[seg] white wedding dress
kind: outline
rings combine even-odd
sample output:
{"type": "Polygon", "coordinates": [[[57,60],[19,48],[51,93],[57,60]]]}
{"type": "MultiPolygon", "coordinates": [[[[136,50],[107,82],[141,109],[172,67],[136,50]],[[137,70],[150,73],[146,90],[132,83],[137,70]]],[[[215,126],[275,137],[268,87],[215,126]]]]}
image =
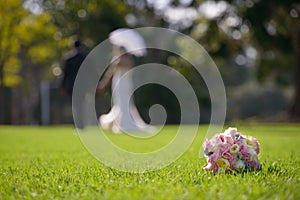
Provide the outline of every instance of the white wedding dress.
{"type": "Polygon", "coordinates": [[[100,116],[99,121],[102,128],[107,129],[111,129],[114,133],[127,132],[148,131],[152,128],[144,122],[139,113],[134,103],[133,96],[133,89],[132,74],[128,69],[124,68],[117,68],[113,75],[112,82],[112,101],[113,105],[109,113],[100,116]]]}

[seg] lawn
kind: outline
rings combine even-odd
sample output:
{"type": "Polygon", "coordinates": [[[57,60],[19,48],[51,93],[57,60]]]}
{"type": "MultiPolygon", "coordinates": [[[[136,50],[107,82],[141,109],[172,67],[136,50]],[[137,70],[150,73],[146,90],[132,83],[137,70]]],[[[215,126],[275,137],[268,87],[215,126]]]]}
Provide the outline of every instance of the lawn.
{"type": "MultiPolygon", "coordinates": [[[[215,174],[202,170],[202,166],[206,164],[204,158],[199,158],[198,154],[203,141],[201,136],[205,133],[207,126],[199,126],[199,133],[191,146],[182,157],[170,165],[160,170],[143,173],[128,173],[109,168],[95,159],[83,146],[73,127],[69,126],[45,127],[0,126],[0,199],[300,199],[300,125],[284,124],[274,124],[266,125],[257,124],[238,126],[238,130],[247,135],[252,135],[260,141],[261,151],[259,158],[262,164],[262,170],[257,172],[236,173],[226,174],[215,174]]],[[[158,145],[166,143],[170,139],[177,128],[176,126],[166,126],[160,134],[158,145]]],[[[136,141],[132,141],[123,135],[109,135],[111,140],[126,148],[130,148],[136,141]]]]}

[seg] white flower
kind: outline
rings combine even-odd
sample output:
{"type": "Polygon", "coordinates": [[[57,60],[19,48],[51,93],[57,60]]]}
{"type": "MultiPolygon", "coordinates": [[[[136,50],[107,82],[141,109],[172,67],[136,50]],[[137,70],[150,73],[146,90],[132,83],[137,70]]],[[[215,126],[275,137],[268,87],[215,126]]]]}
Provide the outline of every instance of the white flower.
{"type": "Polygon", "coordinates": [[[256,155],[257,157],[257,155],[256,151],[252,148],[248,148],[248,152],[249,152],[251,156],[256,155]]]}
{"type": "Polygon", "coordinates": [[[217,166],[220,168],[224,169],[228,169],[230,165],[229,161],[226,159],[222,158],[217,161],[217,166]]]}
{"type": "Polygon", "coordinates": [[[230,153],[237,153],[239,150],[239,146],[237,144],[233,144],[230,148],[230,153]]]}
{"type": "Polygon", "coordinates": [[[235,128],[229,127],[228,129],[224,131],[225,132],[223,133],[228,135],[235,136],[233,135],[237,132],[237,128],[235,128]]]}
{"type": "Polygon", "coordinates": [[[247,146],[251,148],[256,149],[257,147],[255,143],[249,139],[247,139],[246,142],[247,146]]]}
{"type": "Polygon", "coordinates": [[[258,157],[256,153],[254,154],[252,154],[250,160],[251,161],[257,161],[258,159],[258,157]]]}
{"type": "Polygon", "coordinates": [[[237,160],[235,165],[236,169],[238,169],[245,168],[245,165],[243,161],[241,160],[237,160]]]}

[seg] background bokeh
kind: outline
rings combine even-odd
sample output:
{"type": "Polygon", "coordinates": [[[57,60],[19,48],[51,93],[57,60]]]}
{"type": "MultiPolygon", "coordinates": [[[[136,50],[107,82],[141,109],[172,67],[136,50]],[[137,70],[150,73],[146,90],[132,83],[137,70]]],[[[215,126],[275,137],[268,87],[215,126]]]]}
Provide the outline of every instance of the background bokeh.
{"type": "MultiPolygon", "coordinates": [[[[33,125],[64,124],[73,122],[71,106],[66,96],[61,96],[59,92],[62,76],[63,64],[69,53],[71,39],[78,38],[83,42],[83,50],[87,53],[104,40],[108,38],[108,34],[117,28],[126,27],[134,28],[147,26],[162,27],[177,30],[191,37],[201,44],[211,56],[218,67],[225,84],[227,95],[227,121],[245,120],[266,121],[299,121],[300,111],[300,2],[295,0],[223,0],[219,1],[197,0],[28,0],[21,1],[8,0],[0,0],[0,124],[29,124],[33,125]]],[[[149,49],[146,58],[136,58],[136,65],[153,62],[169,65],[185,76],[195,90],[199,101],[201,114],[200,123],[208,123],[210,118],[210,98],[205,84],[202,78],[186,60],[171,53],[159,50],[149,49]]],[[[178,123],[180,118],[180,109],[177,101],[171,91],[159,85],[145,85],[135,92],[136,104],[145,120],[149,120],[148,111],[150,106],[158,103],[164,106],[168,114],[167,123],[178,123]]],[[[110,100],[111,92],[109,88],[104,92],[96,94],[96,108],[98,115],[105,113],[110,109],[110,100]]],[[[191,57],[197,57],[190,50],[188,45],[179,42],[182,53],[191,57]]]]}

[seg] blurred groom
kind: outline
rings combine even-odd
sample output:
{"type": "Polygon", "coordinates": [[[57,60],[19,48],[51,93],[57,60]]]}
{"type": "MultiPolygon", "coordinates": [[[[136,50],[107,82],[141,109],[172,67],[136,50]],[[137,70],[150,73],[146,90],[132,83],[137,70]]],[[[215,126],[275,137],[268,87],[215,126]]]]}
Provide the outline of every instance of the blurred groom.
{"type": "MultiPolygon", "coordinates": [[[[60,89],[60,94],[63,95],[67,95],[70,102],[72,103],[72,99],[73,89],[76,77],[80,67],[86,56],[81,52],[81,43],[79,40],[75,40],[72,42],[71,51],[71,56],[65,61],[63,71],[63,77],[60,89]]],[[[78,104],[80,105],[76,105],[77,109],[72,109],[73,111],[76,110],[79,112],[77,113],[73,113],[73,116],[77,114],[78,119],[77,128],[82,129],[84,128],[84,108],[82,104],[78,104]]]]}

